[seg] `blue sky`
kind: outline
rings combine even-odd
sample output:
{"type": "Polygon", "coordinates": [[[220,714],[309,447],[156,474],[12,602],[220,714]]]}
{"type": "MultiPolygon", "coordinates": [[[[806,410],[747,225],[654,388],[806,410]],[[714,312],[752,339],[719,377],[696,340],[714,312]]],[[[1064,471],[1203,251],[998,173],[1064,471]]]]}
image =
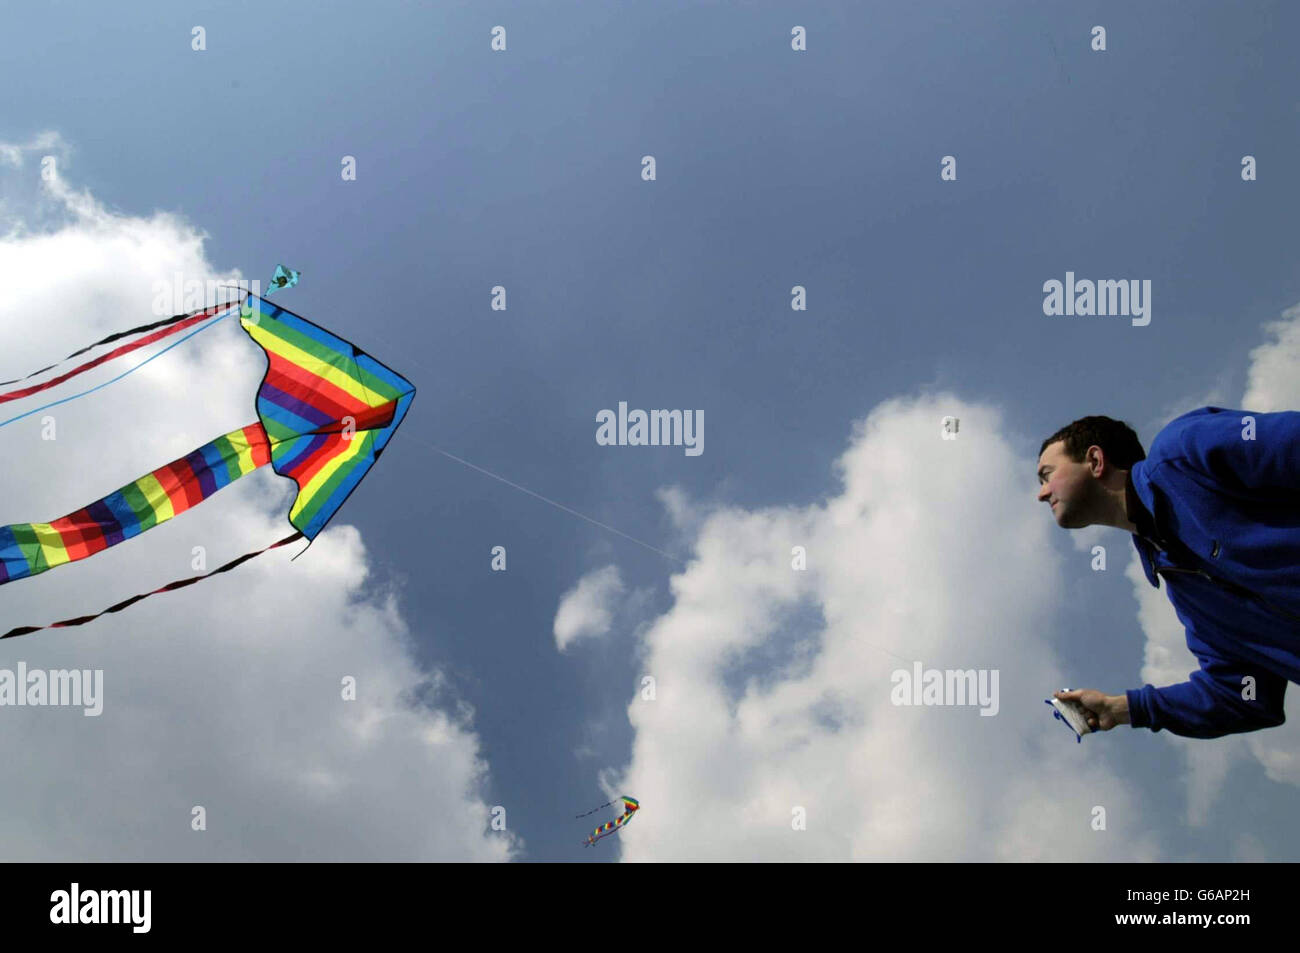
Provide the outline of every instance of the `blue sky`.
{"type": "MultiPolygon", "coordinates": [[[[698,522],[675,523],[659,492],[669,486],[700,508],[737,512],[815,506],[840,492],[834,463],[853,443],[854,425],[887,400],[946,394],[1000,411],[998,438],[1027,465],[997,478],[1040,523],[1033,469],[1042,438],[1077,417],[1098,412],[1130,421],[1146,444],[1171,417],[1211,401],[1237,408],[1264,326],[1300,300],[1293,242],[1300,99],[1290,47],[1300,13],[1283,3],[919,3],[281,4],[140,3],[119,10],[66,2],[11,13],[0,79],[5,95],[0,141],[20,144],[53,130],[66,146],[62,176],[122,217],[171,212],[205,235],[206,262],[263,281],[278,261],[304,273],[283,304],[365,347],[420,387],[407,423],[340,518],[361,530],[373,591],[393,592],[418,665],[443,673],[442,703],[471,706],[486,805],[506,805],[522,860],[612,860],[621,848],[576,850],[588,824],[571,816],[609,798],[602,782],[655,770],[651,752],[627,772],[639,729],[628,712],[661,623],[675,610],[670,577],[696,556],[698,522]],[[704,409],[705,452],[597,446],[594,414],[623,400],[632,407],[704,409]],[[1071,270],[1081,277],[1150,279],[1153,320],[1045,317],[1042,284],[1071,270]],[[617,565],[625,589],[608,631],[558,651],[551,629],[563,594],[606,565],[617,565]],[[438,447],[671,554],[655,553],[437,454],[438,447]],[[489,572],[489,550],[507,546],[508,572],[489,572]],[[1259,181],[1241,181],[1241,156],[1257,156],[1259,181]],[[957,158],[957,181],[940,181],[942,156],[957,158]],[[807,288],[808,310],[790,310],[792,286],[807,288]],[[793,25],[807,28],[807,51],[790,50],[793,25]],[[1106,26],[1107,50],[1089,49],[1093,25],[1106,26]],[[490,309],[494,285],[507,287],[508,310],[490,309]],[[657,180],[641,180],[641,156],[656,157],[657,180]],[[496,24],[507,28],[507,51],[489,48],[496,24]],[[339,177],[345,155],[356,156],[356,181],[339,177]],[[191,50],[193,27],[206,29],[206,51],[191,50]]],[[[1181,745],[1128,729],[1080,745],[1143,809],[1143,831],[1166,859],[1298,858],[1291,818],[1294,790],[1237,749],[1199,824],[1186,819],[1188,761],[1181,745]]],[[[1072,681],[1116,693],[1142,684],[1143,648],[1125,533],[1106,531],[1111,571],[1096,575],[1068,535],[1051,525],[1042,559],[1052,562],[1051,632],[1032,632],[1072,681]]],[[[1035,686],[1024,717],[1055,746],[1065,735],[1034,707],[1058,684],[1035,686]]],[[[755,678],[788,662],[776,640],[741,667],[755,678]]],[[[32,165],[4,194],[37,189],[32,165]]],[[[1018,718],[1005,681],[1002,721],[1018,718]]],[[[55,515],[0,512],[0,523],[55,515]]],[[[783,623],[816,629],[818,612],[783,623]]],[[[648,798],[628,843],[657,806],[648,798]]]]}

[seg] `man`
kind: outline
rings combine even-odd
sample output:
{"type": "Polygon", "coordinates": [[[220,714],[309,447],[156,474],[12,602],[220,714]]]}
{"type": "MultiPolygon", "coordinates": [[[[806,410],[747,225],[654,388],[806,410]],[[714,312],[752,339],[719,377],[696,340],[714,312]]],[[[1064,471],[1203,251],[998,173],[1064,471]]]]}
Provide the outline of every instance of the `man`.
{"type": "Polygon", "coordinates": [[[1101,523],[1131,532],[1147,578],[1158,589],[1163,575],[1167,594],[1185,628],[1187,644],[1201,664],[1187,682],[1158,689],[1149,684],[1116,696],[1089,689],[1055,694],[1082,703],[1093,730],[1108,730],[1121,723],[1205,739],[1281,725],[1287,681],[1300,682],[1300,412],[1260,413],[1205,407],[1180,416],[1159,432],[1146,456],[1135,433],[1123,423],[1101,415],[1081,418],[1046,439],[1040,451],[1038,499],[1049,504],[1058,525],[1071,530],[1101,523]]]}

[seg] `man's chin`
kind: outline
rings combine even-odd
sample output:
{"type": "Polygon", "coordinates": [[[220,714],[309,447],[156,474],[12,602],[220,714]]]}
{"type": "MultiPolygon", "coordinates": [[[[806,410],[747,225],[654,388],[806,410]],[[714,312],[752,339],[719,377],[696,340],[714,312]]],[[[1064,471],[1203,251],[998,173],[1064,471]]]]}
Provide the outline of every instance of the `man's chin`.
{"type": "Polygon", "coordinates": [[[1058,503],[1057,505],[1052,507],[1051,512],[1056,523],[1062,528],[1071,529],[1080,528],[1082,527],[1076,526],[1071,514],[1064,506],[1058,503]]]}

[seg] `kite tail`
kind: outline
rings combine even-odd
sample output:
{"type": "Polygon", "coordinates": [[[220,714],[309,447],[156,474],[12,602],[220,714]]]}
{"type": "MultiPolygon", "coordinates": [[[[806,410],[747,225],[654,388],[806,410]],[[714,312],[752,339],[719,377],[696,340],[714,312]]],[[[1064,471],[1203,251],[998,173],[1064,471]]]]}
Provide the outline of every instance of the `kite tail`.
{"type": "Polygon", "coordinates": [[[272,449],[262,425],[255,423],[225,435],[156,470],[80,510],[49,523],[26,523],[0,526],[0,584],[31,576],[67,563],[86,558],[137,535],[190,509],[238,478],[270,462],[272,449]]]}
{"type": "Polygon", "coordinates": [[[159,593],[177,590],[194,584],[217,574],[230,571],[243,563],[271,550],[293,543],[304,536],[301,532],[296,532],[263,549],[243,555],[206,574],[173,582],[151,592],[140,594],[92,615],[84,616],[40,626],[27,626],[15,628],[0,636],[0,639],[7,639],[47,629],[77,626],[93,621],[103,615],[121,611],[142,600],[159,593]]]}
{"type": "Polygon", "coordinates": [[[219,305],[180,315],[112,334],[73,353],[63,360],[21,378],[0,383],[0,387],[18,384],[47,372],[98,347],[139,334],[145,335],[98,357],[80,364],[64,373],[43,382],[0,394],[0,404],[21,399],[52,388],[112,360],[178,333],[212,318],[229,312],[238,306],[238,302],[227,302],[219,305]]]}

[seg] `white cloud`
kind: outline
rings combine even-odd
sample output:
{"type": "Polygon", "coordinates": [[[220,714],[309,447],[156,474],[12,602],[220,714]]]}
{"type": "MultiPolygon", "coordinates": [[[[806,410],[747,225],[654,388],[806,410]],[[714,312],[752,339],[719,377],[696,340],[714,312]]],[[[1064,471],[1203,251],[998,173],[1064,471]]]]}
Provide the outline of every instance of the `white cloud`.
{"type": "Polygon", "coordinates": [[[1077,551],[1091,553],[1094,547],[1100,545],[1108,550],[1116,538],[1112,527],[1101,525],[1093,525],[1070,532],[1070,541],[1077,551]]]}
{"type": "Polygon", "coordinates": [[[587,574],[561,598],[554,621],[554,633],[558,650],[563,651],[577,639],[602,637],[608,633],[618,600],[626,591],[617,566],[611,565],[587,574]]]}
{"type": "Polygon", "coordinates": [[[0,161],[15,168],[23,167],[26,159],[30,154],[47,153],[67,154],[68,146],[56,131],[45,131],[33,137],[25,143],[17,144],[0,142],[0,161]]]}
{"type": "Polygon", "coordinates": [[[698,533],[689,567],[672,578],[673,606],[644,632],[644,671],[656,679],[655,700],[635,699],[627,709],[636,734],[630,766],[610,789],[640,798],[642,811],[621,837],[623,857],[634,860],[1081,860],[1154,859],[1159,855],[1141,804],[1106,761],[1107,736],[1075,745],[1046,709],[1042,699],[1065,682],[1051,646],[1064,590],[1063,567],[1050,544],[1055,526],[1035,502],[1034,460],[1015,456],[997,410],[946,394],[882,403],[859,425],[838,464],[844,488],[823,504],[757,509],[715,508],[698,533]],[[933,668],[999,670],[1000,711],[988,718],[975,707],[897,707],[891,704],[891,673],[916,659],[933,668]],[[939,421],[949,413],[963,421],[959,439],[941,441],[939,421]],[[1090,829],[1094,805],[1107,809],[1107,831],[1090,829]],[[807,571],[792,569],[791,548],[806,547],[807,571]],[[793,830],[797,808],[806,812],[807,830],[793,830]]]}
{"type": "Polygon", "coordinates": [[[1151,441],[1160,430],[1174,419],[1194,409],[1206,406],[1231,407],[1237,406],[1229,395],[1230,369],[1223,369],[1216,375],[1213,383],[1208,387],[1170,401],[1163,406],[1139,428],[1135,428],[1144,447],[1149,448],[1151,441]]]}
{"type": "MultiPolygon", "coordinates": [[[[186,590],[163,594],[81,628],[48,631],[0,643],[0,667],[104,669],[105,702],[98,719],[55,708],[0,708],[0,762],[16,767],[0,787],[0,843],[6,860],[507,860],[521,845],[513,835],[493,835],[481,793],[487,776],[468,706],[456,699],[437,671],[420,670],[394,595],[370,577],[365,545],[343,515],[297,562],[288,562],[300,546],[282,549],[186,590]],[[191,831],[191,808],[207,810],[207,831],[191,831]],[[344,676],[357,679],[357,701],[341,699],[344,676]]],[[[0,429],[0,524],[61,516],[234,428],[254,421],[253,398],[265,358],[229,320],[108,389],[49,411],[57,425],[57,440],[41,440],[41,414],[0,429]]],[[[204,257],[203,235],[174,215],[131,218],[110,212],[58,181],[44,185],[61,221],[11,231],[0,243],[0,375],[7,379],[40,367],[105,333],[149,321],[154,279],[224,279],[204,257]]],[[[90,559],[0,587],[0,629],[93,611],[191,573],[194,546],[205,547],[209,568],[286,535],[291,483],[263,468],[174,520],[90,559]]],[[[122,369],[82,377],[89,387],[122,369]]]]}
{"type": "Polygon", "coordinates": [[[1251,351],[1250,358],[1251,362],[1247,377],[1247,388],[1241,404],[1241,408],[1263,412],[1300,409],[1300,304],[1283,312],[1282,320],[1271,322],[1262,329],[1271,338],[1251,351]]]}

